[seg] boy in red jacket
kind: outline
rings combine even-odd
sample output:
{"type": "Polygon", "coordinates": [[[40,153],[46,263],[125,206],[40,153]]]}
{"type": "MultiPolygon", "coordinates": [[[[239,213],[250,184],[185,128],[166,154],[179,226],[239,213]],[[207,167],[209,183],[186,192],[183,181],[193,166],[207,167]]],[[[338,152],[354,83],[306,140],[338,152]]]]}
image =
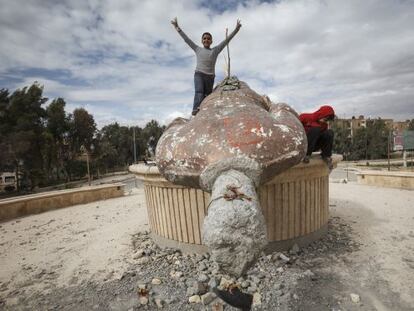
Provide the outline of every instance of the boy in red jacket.
{"type": "Polygon", "coordinates": [[[328,128],[328,121],[333,120],[335,116],[335,112],[331,106],[321,106],[318,110],[313,113],[304,113],[299,116],[299,118],[303,125],[305,129],[307,135],[308,145],[307,153],[303,161],[304,163],[308,163],[311,155],[313,151],[321,150],[321,156],[323,160],[327,163],[329,169],[332,170],[333,166],[331,157],[332,155],[332,151],[334,134],[332,130],[328,128]]]}

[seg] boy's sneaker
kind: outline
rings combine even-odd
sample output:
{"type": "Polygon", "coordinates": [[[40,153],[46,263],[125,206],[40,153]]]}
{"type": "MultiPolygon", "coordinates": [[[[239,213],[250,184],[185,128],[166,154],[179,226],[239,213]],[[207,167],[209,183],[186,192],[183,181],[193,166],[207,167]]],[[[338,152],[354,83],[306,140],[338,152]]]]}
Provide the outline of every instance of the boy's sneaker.
{"type": "Polygon", "coordinates": [[[192,116],[195,116],[199,111],[199,109],[194,110],[192,112],[192,116]]]}
{"type": "Polygon", "coordinates": [[[303,159],[303,163],[308,164],[310,161],[310,156],[306,155],[303,159]]]}
{"type": "Polygon", "coordinates": [[[329,170],[331,171],[333,170],[333,166],[332,159],[331,157],[322,157],[322,159],[327,165],[329,170]]]}

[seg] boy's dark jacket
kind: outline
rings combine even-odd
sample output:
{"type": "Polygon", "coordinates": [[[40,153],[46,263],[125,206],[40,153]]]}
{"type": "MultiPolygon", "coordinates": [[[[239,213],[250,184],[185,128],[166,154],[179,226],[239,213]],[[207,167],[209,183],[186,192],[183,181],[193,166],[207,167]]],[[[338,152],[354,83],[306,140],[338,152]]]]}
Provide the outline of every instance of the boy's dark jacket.
{"type": "Polygon", "coordinates": [[[306,132],[307,132],[313,127],[317,127],[321,128],[321,131],[325,131],[327,128],[327,123],[321,122],[319,122],[320,119],[325,118],[330,116],[334,116],[334,111],[332,107],[330,106],[321,106],[318,110],[313,113],[304,113],[299,115],[299,118],[302,123],[304,127],[306,132]]]}

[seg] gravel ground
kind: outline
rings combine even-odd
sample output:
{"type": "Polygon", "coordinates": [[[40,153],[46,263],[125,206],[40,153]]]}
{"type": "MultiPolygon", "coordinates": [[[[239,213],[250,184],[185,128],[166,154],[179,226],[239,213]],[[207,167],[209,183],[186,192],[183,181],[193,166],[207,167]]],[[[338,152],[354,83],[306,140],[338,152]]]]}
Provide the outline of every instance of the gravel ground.
{"type": "Polygon", "coordinates": [[[207,254],[201,255],[182,254],[173,250],[161,250],[150,240],[142,189],[132,190],[124,197],[53,211],[0,224],[1,237],[0,242],[0,309],[9,310],[227,310],[237,310],[216,297],[212,288],[238,286],[242,291],[253,295],[253,310],[414,310],[414,233],[412,227],[414,216],[412,191],[364,186],[349,184],[331,184],[330,207],[331,216],[326,236],[304,248],[295,247],[284,253],[263,254],[257,263],[241,278],[236,280],[220,273],[207,254]]]}

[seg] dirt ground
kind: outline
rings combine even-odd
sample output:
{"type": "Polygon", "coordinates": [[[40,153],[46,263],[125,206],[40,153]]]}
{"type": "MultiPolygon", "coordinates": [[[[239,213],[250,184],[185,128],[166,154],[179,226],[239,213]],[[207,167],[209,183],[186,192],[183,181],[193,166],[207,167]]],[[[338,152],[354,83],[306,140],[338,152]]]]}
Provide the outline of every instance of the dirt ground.
{"type": "MultiPolygon", "coordinates": [[[[188,256],[169,250],[158,250],[144,231],[149,230],[143,191],[141,187],[128,191],[124,197],[71,207],[0,223],[0,310],[154,310],[162,306],[162,310],[213,310],[214,303],[188,303],[190,283],[202,276],[205,281],[221,281],[208,257],[188,256]],[[138,299],[137,290],[141,283],[147,284],[151,300],[146,304],[141,304],[138,299]],[[159,278],[161,285],[150,284],[153,278],[159,278]],[[183,271],[178,280],[174,274],[178,270],[183,271]]],[[[250,284],[249,290],[260,298],[253,307],[257,310],[414,310],[414,191],[363,186],[352,183],[330,183],[330,220],[328,234],[323,239],[295,252],[284,252],[290,259],[282,261],[279,253],[264,255],[245,277],[239,280],[250,284]]],[[[224,310],[237,310],[224,304],[224,310]]]]}

